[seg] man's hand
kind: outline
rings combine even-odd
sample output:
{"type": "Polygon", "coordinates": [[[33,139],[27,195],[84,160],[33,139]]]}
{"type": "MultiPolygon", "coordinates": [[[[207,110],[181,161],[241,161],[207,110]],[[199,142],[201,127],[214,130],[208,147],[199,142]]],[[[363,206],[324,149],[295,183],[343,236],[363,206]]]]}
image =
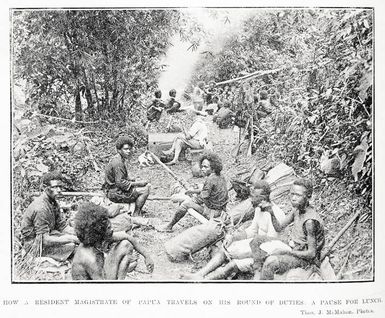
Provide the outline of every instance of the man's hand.
{"type": "Polygon", "coordinates": [[[272,208],[272,204],[269,202],[265,200],[264,200],[257,206],[260,207],[261,211],[266,212],[270,212],[268,213],[272,214],[274,213],[272,208]]]}
{"type": "Polygon", "coordinates": [[[149,272],[152,273],[154,269],[154,264],[153,260],[149,257],[148,256],[145,260],[146,267],[149,272]]]}
{"type": "Polygon", "coordinates": [[[224,239],[223,244],[223,246],[224,248],[228,248],[232,243],[234,239],[234,238],[231,234],[227,234],[224,239]]]}

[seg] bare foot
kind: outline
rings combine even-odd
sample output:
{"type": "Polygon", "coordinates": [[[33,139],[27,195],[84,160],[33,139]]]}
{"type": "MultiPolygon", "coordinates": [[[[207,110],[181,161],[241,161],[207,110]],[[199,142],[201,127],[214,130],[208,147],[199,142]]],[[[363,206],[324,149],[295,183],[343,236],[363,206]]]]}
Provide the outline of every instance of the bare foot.
{"type": "Polygon", "coordinates": [[[197,273],[184,273],[186,274],[181,274],[180,277],[181,279],[190,280],[199,281],[204,279],[205,278],[201,275],[197,273]]]}
{"type": "Polygon", "coordinates": [[[173,231],[172,227],[171,227],[167,225],[166,226],[158,227],[154,228],[159,232],[169,232],[167,233],[173,232],[173,231]]]}
{"type": "Polygon", "coordinates": [[[178,162],[176,161],[172,161],[174,160],[171,161],[165,164],[170,166],[173,165],[174,165],[178,162]]]}

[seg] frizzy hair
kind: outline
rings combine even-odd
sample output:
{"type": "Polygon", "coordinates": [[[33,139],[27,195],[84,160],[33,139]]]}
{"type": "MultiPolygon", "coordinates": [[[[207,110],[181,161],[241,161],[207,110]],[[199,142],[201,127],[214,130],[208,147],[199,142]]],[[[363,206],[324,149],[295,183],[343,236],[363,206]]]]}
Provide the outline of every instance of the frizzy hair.
{"type": "Polygon", "coordinates": [[[199,161],[200,167],[202,164],[203,160],[208,160],[210,163],[211,168],[215,173],[216,175],[220,175],[221,172],[223,168],[223,165],[219,156],[212,152],[206,152],[200,157],[199,161]]]}
{"type": "Polygon", "coordinates": [[[313,185],[311,181],[307,179],[298,179],[293,182],[293,185],[302,186],[306,191],[306,196],[309,198],[311,198],[313,191],[313,185]]]}
{"type": "Polygon", "coordinates": [[[64,182],[64,178],[62,174],[58,171],[53,171],[44,174],[41,179],[41,183],[46,186],[50,186],[50,181],[55,180],[61,181],[64,182]]]}
{"type": "Polygon", "coordinates": [[[93,246],[97,243],[103,242],[107,233],[109,222],[108,216],[107,209],[101,206],[97,205],[93,203],[88,202],[86,203],[82,203],[79,207],[79,209],[75,216],[74,221],[75,232],[79,240],[83,245],[88,246],[93,246]]]}
{"type": "Polygon", "coordinates": [[[132,148],[134,146],[134,142],[133,141],[129,136],[125,135],[119,137],[116,142],[116,148],[117,150],[121,150],[125,144],[127,144],[132,148]]]}

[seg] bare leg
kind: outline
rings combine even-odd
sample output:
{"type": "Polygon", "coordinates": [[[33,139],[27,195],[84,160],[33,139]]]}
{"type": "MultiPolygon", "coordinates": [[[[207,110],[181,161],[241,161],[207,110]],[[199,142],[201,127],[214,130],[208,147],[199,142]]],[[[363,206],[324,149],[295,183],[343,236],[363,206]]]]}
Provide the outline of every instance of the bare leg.
{"type": "Polygon", "coordinates": [[[128,269],[131,259],[130,255],[125,255],[122,259],[118,267],[117,279],[120,280],[124,280],[128,272],[128,269]]]}
{"type": "Polygon", "coordinates": [[[300,267],[305,268],[309,264],[304,260],[291,255],[270,255],[265,261],[262,268],[260,279],[263,280],[274,280],[274,274],[282,274],[289,270],[293,268],[300,267]]]}
{"type": "Polygon", "coordinates": [[[184,143],[181,139],[177,138],[175,141],[175,149],[174,156],[173,160],[165,164],[169,165],[172,165],[178,162],[178,159],[180,154],[183,149],[184,143]]]}
{"type": "Polygon", "coordinates": [[[239,270],[235,262],[233,261],[228,262],[225,266],[217,268],[216,270],[207,275],[204,279],[207,280],[215,280],[224,279],[230,276],[230,274],[235,273],[233,272],[238,272],[239,270]]]}
{"type": "Polygon", "coordinates": [[[191,199],[189,198],[184,201],[179,207],[173,216],[173,217],[169,223],[164,227],[159,229],[159,231],[167,232],[171,232],[174,225],[185,216],[185,215],[190,207],[191,208],[198,212],[202,214],[204,210],[204,207],[196,203],[191,199]]]}
{"type": "Polygon", "coordinates": [[[219,267],[226,261],[226,257],[224,252],[221,248],[210,260],[206,265],[197,272],[192,274],[186,274],[182,275],[182,278],[195,280],[199,280],[204,279],[204,277],[219,267]]]}
{"type": "Polygon", "coordinates": [[[123,240],[114,247],[106,258],[105,260],[104,269],[106,274],[106,278],[112,280],[120,279],[124,279],[128,269],[129,263],[134,260],[132,255],[133,249],[132,245],[128,240],[123,240]]]}
{"type": "Polygon", "coordinates": [[[168,150],[163,151],[162,150],[163,154],[168,155],[170,155],[174,152],[175,148],[176,138],[173,142],[173,143],[170,149],[168,150]]]}
{"type": "Polygon", "coordinates": [[[175,150],[177,140],[181,139],[179,138],[181,137],[185,138],[184,137],[183,135],[178,135],[173,141],[173,143],[170,149],[169,150],[161,151],[166,155],[171,155],[175,150]]]}
{"type": "Polygon", "coordinates": [[[141,215],[141,211],[150,193],[150,188],[151,188],[148,184],[145,188],[143,193],[136,199],[135,204],[135,209],[133,214],[134,216],[141,215]]]}
{"type": "Polygon", "coordinates": [[[182,208],[182,206],[180,206],[177,210],[173,216],[173,217],[169,223],[163,228],[160,228],[159,231],[166,232],[172,232],[172,229],[175,224],[181,219],[184,217],[187,212],[187,209],[182,208]]]}

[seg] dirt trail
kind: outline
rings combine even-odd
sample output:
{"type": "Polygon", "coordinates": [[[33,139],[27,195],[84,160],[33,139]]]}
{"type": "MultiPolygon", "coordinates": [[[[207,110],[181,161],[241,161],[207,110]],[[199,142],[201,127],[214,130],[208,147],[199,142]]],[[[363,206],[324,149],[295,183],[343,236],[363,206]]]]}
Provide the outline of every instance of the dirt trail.
{"type": "MultiPolygon", "coordinates": [[[[156,281],[163,280],[178,280],[181,273],[188,272],[202,266],[207,261],[208,253],[206,248],[193,256],[194,260],[188,260],[184,262],[174,263],[169,261],[162,245],[168,240],[189,227],[199,222],[187,214],[174,228],[174,233],[162,233],[154,230],[138,229],[133,232],[140,242],[144,244],[152,254],[155,262],[155,269],[152,274],[148,274],[141,257],[139,265],[136,271],[128,275],[127,279],[134,280],[152,280],[156,281]]],[[[213,150],[217,153],[221,155],[224,165],[224,175],[228,182],[233,175],[235,158],[232,157],[231,153],[238,141],[238,133],[230,129],[218,129],[216,125],[212,123],[211,117],[206,118],[209,129],[209,138],[213,143],[213,150]]],[[[137,163],[133,161],[132,164],[133,169],[132,173],[136,178],[149,179],[152,185],[152,195],[169,196],[171,186],[176,182],[167,172],[158,165],[153,166],[146,168],[139,168],[137,163]]],[[[147,217],[159,218],[161,223],[165,223],[170,220],[177,207],[176,203],[165,201],[149,201],[144,208],[148,211],[147,217]]],[[[191,172],[190,163],[183,161],[171,168],[176,174],[191,183],[202,183],[204,179],[193,178],[191,172]]]]}

